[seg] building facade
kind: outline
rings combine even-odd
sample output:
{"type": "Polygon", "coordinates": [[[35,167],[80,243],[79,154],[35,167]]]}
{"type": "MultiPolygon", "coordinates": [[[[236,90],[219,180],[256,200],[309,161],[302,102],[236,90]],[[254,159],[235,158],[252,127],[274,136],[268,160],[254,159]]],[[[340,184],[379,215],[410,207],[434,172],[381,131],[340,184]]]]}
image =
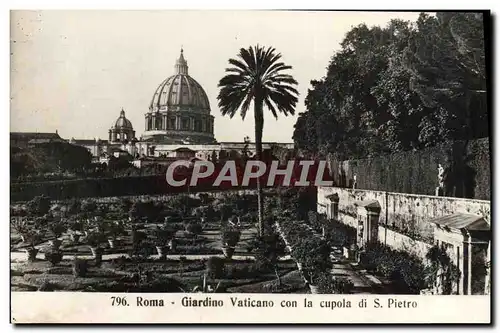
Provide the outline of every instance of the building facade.
{"type": "MultiPolygon", "coordinates": [[[[153,94],[148,110],[145,114],[144,132],[138,139],[131,121],[127,117],[123,108],[109,130],[107,140],[95,139],[80,139],[70,138],[67,142],[87,148],[93,156],[95,162],[106,163],[111,156],[122,156],[125,152],[132,156],[136,162],[133,164],[139,167],[156,161],[160,163],[169,163],[176,159],[188,159],[195,158],[205,160],[223,159],[243,153],[246,149],[252,156],[255,152],[255,144],[240,142],[217,142],[214,135],[214,117],[211,113],[210,103],[207,94],[200,84],[189,75],[188,64],[181,49],[180,55],[176,62],[173,74],[160,83],[153,94]]],[[[30,141],[35,136],[21,133],[11,133],[11,141],[30,141]]],[[[287,149],[293,149],[293,143],[284,144],[278,143],[263,143],[263,149],[267,150],[277,145],[287,149]]],[[[62,140],[57,133],[43,136],[43,140],[62,140]]]]}
{"type": "Polygon", "coordinates": [[[167,78],[158,86],[153,95],[148,111],[145,115],[145,130],[140,141],[168,144],[206,144],[215,143],[214,132],[214,117],[209,113],[211,112],[209,100],[206,93],[200,84],[188,74],[188,65],[181,49],[181,54],[175,65],[175,74],[167,78]]]}

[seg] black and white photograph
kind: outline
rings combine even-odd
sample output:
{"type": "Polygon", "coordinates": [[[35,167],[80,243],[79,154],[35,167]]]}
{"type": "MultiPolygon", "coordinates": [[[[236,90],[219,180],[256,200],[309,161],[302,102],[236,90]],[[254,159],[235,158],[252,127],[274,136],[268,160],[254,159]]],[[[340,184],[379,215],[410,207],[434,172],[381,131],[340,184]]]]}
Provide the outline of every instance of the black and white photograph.
{"type": "MultiPolygon", "coordinates": [[[[220,308],[223,301],[229,317],[233,307],[296,309],[309,306],[304,297],[312,297],[315,308],[364,307],[349,297],[377,297],[368,308],[417,308],[417,302],[436,295],[483,296],[489,301],[491,290],[491,189],[492,185],[491,118],[491,13],[487,11],[343,11],[89,10],[11,10],[10,15],[10,285],[13,308],[26,311],[34,304],[14,295],[115,294],[106,306],[133,308],[174,306],[168,295],[176,295],[175,306],[185,308],[220,308]],[[300,301],[269,297],[300,297],[300,301]]],[[[56,311],[58,298],[52,298],[45,311],[56,311]]]]}

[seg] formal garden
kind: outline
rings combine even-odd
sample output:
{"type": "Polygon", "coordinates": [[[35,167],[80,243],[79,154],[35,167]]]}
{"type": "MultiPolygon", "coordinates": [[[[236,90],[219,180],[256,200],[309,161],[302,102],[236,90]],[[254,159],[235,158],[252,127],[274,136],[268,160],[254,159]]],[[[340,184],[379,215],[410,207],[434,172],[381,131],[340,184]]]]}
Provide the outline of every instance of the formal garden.
{"type": "Polygon", "coordinates": [[[251,192],[229,191],[215,194],[203,193],[165,197],[144,197],[73,200],[52,202],[46,197],[37,197],[30,201],[11,205],[11,286],[13,291],[180,292],[305,293],[388,293],[417,294],[429,284],[438,271],[446,274],[451,286],[458,272],[438,249],[430,250],[428,263],[406,252],[395,251],[381,244],[370,245],[356,258],[356,230],[337,221],[329,220],[314,211],[316,205],[315,193],[294,189],[266,189],[264,232],[259,237],[257,222],[257,196],[251,192]]]}
{"type": "Polygon", "coordinates": [[[11,205],[11,283],[13,291],[46,290],[140,292],[179,292],[200,291],[223,292],[305,292],[305,286],[294,262],[284,255],[280,241],[271,231],[264,237],[256,237],[256,195],[229,193],[214,197],[203,193],[198,195],[172,195],[168,201],[155,201],[153,197],[141,201],[113,198],[105,202],[89,199],[53,203],[47,197],[37,197],[26,203],[11,205]]]}

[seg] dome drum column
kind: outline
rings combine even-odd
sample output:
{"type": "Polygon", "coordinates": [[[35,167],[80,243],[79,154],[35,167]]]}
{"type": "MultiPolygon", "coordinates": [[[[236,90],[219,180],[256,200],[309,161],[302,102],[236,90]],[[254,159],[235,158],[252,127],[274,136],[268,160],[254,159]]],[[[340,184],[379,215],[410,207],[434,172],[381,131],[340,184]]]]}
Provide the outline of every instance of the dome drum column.
{"type": "Polygon", "coordinates": [[[176,116],[176,121],[175,130],[180,130],[181,128],[181,117],[177,115],[176,116]]]}

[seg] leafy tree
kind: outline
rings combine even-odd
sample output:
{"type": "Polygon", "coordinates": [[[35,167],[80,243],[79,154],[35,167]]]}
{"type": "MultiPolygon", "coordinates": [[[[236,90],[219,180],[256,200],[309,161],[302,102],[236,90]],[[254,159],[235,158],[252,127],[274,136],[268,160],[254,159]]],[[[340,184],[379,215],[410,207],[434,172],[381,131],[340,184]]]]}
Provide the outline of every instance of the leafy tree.
{"type": "MultiPolygon", "coordinates": [[[[225,69],[228,74],[219,81],[220,92],[218,96],[219,106],[223,115],[227,115],[232,118],[239,109],[241,117],[244,119],[252,101],[254,108],[256,154],[257,160],[262,160],[262,139],[264,123],[264,105],[276,119],[279,111],[285,115],[294,114],[296,104],[298,100],[298,93],[295,87],[298,83],[292,76],[282,72],[293,68],[280,61],[282,55],[275,53],[275,49],[270,47],[266,49],[258,45],[247,49],[241,48],[238,55],[239,59],[228,59],[232,67],[225,69]]],[[[259,219],[259,234],[263,233],[263,193],[260,180],[258,178],[257,183],[259,219]]]]}
{"type": "Polygon", "coordinates": [[[332,156],[339,160],[364,158],[383,153],[390,153],[427,147],[449,140],[466,140],[489,136],[488,115],[486,99],[486,82],[484,25],[487,20],[480,14],[472,13],[439,12],[435,15],[421,14],[416,22],[393,20],[385,27],[368,27],[364,24],[360,24],[347,33],[338,52],[334,53],[328,66],[326,76],[320,80],[313,80],[305,100],[306,112],[300,114],[296,123],[293,138],[299,150],[313,156],[332,156]]]}
{"type": "Polygon", "coordinates": [[[131,164],[132,157],[130,156],[120,156],[118,157],[112,156],[109,158],[108,165],[108,170],[113,171],[131,171],[131,172],[135,171],[135,167],[131,164]]]}
{"type": "Polygon", "coordinates": [[[465,139],[488,136],[488,119],[486,97],[486,82],[484,31],[483,15],[475,13],[461,13],[445,12],[430,16],[423,13],[416,22],[417,29],[420,33],[414,35],[407,52],[407,62],[412,74],[411,81],[411,89],[418,93],[423,103],[435,111],[432,115],[428,115],[421,127],[428,129],[422,133],[421,140],[428,145],[433,144],[432,136],[437,135],[445,139],[465,139]]]}
{"type": "Polygon", "coordinates": [[[145,201],[147,202],[136,201],[132,205],[129,211],[129,216],[134,219],[147,220],[150,224],[161,220],[163,207],[159,204],[157,204],[153,201],[145,201]]]}
{"type": "Polygon", "coordinates": [[[11,164],[12,177],[18,177],[23,175],[27,175],[39,173],[61,173],[65,172],[82,173],[90,167],[92,158],[91,153],[84,147],[74,145],[64,142],[51,142],[47,143],[42,143],[22,149],[17,147],[11,148],[11,164]]]}
{"type": "Polygon", "coordinates": [[[285,254],[285,245],[283,241],[273,229],[269,223],[267,227],[271,229],[264,235],[257,238],[252,245],[256,248],[255,257],[258,264],[263,266],[261,268],[273,270],[275,274],[277,279],[278,286],[281,286],[281,280],[279,275],[278,268],[279,258],[285,254]]]}

